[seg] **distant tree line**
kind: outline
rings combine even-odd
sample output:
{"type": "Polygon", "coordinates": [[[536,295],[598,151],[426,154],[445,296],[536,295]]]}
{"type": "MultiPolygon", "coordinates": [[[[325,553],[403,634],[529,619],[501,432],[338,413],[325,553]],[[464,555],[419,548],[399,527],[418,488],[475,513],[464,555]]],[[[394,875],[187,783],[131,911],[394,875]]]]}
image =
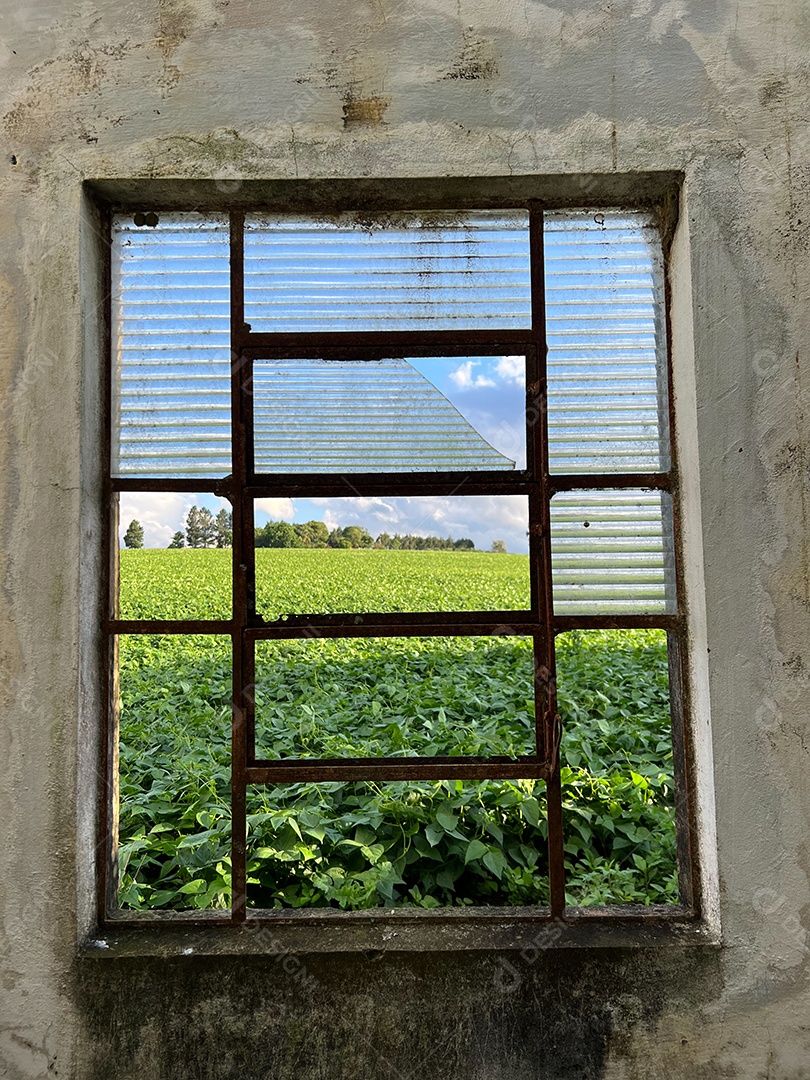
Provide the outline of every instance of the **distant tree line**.
{"type": "Polygon", "coordinates": [[[375,540],[365,528],[355,525],[349,525],[344,528],[338,527],[330,531],[323,521],[311,521],[301,524],[282,521],[270,521],[263,527],[255,530],[255,547],[260,548],[331,548],[354,549],[370,548],[394,550],[476,550],[472,540],[421,536],[381,533],[375,540]]]}
{"type": "MultiPolygon", "coordinates": [[[[255,529],[255,547],[260,548],[320,548],[452,551],[473,551],[476,547],[471,539],[433,536],[424,536],[381,533],[375,540],[363,526],[351,525],[330,530],[324,522],[313,520],[302,524],[283,521],[271,521],[261,528],[255,529]]],[[[232,546],[232,513],[223,509],[215,516],[207,508],[194,506],[188,511],[184,530],[176,531],[168,548],[228,548],[232,546]]],[[[143,527],[136,519],[129,524],[123,541],[127,548],[142,548],[144,543],[143,527]]],[[[506,551],[504,541],[494,541],[492,551],[506,551]]]]}

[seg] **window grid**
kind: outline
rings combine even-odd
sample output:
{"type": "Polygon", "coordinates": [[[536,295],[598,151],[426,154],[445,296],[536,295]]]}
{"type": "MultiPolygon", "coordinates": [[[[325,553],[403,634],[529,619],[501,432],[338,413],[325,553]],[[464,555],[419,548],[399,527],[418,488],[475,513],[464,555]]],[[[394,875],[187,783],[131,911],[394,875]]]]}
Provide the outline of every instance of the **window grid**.
{"type": "MultiPolygon", "coordinates": [[[[109,572],[108,659],[110,722],[107,741],[108,791],[116,792],[117,736],[117,635],[135,633],[230,634],[233,660],[232,763],[232,907],[230,915],[183,917],[183,922],[239,924],[246,920],[246,786],[278,781],[383,779],[542,778],[546,780],[550,906],[537,912],[542,919],[565,918],[565,883],[559,749],[561,721],[556,708],[554,635],[573,629],[666,629],[670,655],[679,875],[683,911],[692,908],[688,801],[677,789],[685,790],[686,755],[683,734],[683,621],[679,605],[677,613],[648,615],[555,615],[553,609],[551,561],[550,510],[553,495],[580,490],[657,490],[676,495],[674,444],[670,449],[670,468],[663,472],[551,474],[548,444],[543,209],[536,203],[526,203],[529,214],[532,314],[531,330],[391,331],[292,333],[254,333],[244,319],[244,212],[230,213],[231,393],[232,474],[224,478],[115,477],[111,476],[112,416],[111,363],[107,367],[107,483],[109,572]],[[255,758],[254,655],[255,641],[308,638],[491,634],[507,632],[534,638],[536,754],[529,758],[418,758],[261,761],[255,758]],[[525,611],[367,613],[323,616],[291,615],[269,624],[255,613],[254,499],[267,497],[336,496],[361,495],[528,495],[531,606],[525,611]],[[520,352],[526,356],[526,469],[511,472],[350,474],[257,474],[253,471],[251,383],[253,360],[274,358],[375,359],[411,356],[467,356],[474,347],[480,356],[520,352]],[[123,620],[118,615],[116,494],[128,491],[191,491],[225,496],[233,506],[233,610],[231,620],[123,620]]],[[[100,911],[102,923],[116,914],[117,898],[113,800],[105,796],[101,828],[114,839],[105,866],[100,911]]],[[[677,500],[674,504],[676,582],[681,597],[677,500]]],[[[441,910],[410,912],[415,918],[441,918],[441,910]]],[[[665,318],[668,339],[669,285],[665,282],[665,318]]],[[[669,433],[673,433],[672,394],[668,393],[669,433]]],[[[671,382],[668,340],[666,379],[671,382]]],[[[107,296],[113,283],[107,266],[107,296]]],[[[108,314],[108,350],[113,353],[108,314]]]]}

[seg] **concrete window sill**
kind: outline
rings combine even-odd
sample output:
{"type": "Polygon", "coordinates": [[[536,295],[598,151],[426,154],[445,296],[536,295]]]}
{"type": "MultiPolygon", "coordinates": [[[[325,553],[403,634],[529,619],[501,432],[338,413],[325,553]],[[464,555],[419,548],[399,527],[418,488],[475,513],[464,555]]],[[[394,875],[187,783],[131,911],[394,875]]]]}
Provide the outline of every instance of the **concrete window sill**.
{"type": "Polygon", "coordinates": [[[226,917],[180,917],[151,925],[149,920],[114,922],[86,938],[79,948],[82,958],[103,959],[155,956],[160,957],[332,953],[363,952],[373,959],[387,952],[516,951],[525,954],[556,948],[641,948],[719,946],[719,939],[710,927],[683,908],[657,908],[569,909],[564,919],[554,921],[543,915],[529,914],[524,909],[470,912],[413,912],[409,911],[345,913],[334,911],[249,919],[241,926],[226,925],[226,917]]]}

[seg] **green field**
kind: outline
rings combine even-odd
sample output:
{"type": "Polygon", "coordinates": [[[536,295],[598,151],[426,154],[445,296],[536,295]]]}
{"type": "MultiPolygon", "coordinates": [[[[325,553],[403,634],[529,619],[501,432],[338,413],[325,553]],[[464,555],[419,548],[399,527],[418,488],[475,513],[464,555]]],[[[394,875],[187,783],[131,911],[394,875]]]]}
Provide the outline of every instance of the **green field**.
{"type": "MultiPolygon", "coordinates": [[[[318,613],[364,611],[392,612],[403,611],[516,610],[529,606],[528,557],[471,552],[312,549],[257,549],[256,611],[268,620],[286,613],[318,613]]],[[[230,618],[231,550],[189,549],[172,550],[149,549],[121,551],[120,604],[122,618],[230,618]]]]}
{"type": "MultiPolygon", "coordinates": [[[[256,907],[334,906],[352,910],[378,905],[540,904],[548,901],[544,783],[528,780],[300,784],[249,789],[249,902],[256,907]]],[[[533,704],[531,650],[527,640],[504,633],[484,638],[322,639],[259,643],[256,670],[257,748],[264,757],[497,754],[515,756],[532,751],[533,704]]],[[[205,909],[229,904],[230,640],[220,637],[135,635],[121,638],[120,832],[121,903],[126,908],[205,909]]],[[[569,901],[574,904],[677,902],[671,749],[665,634],[658,631],[571,632],[558,638],[558,689],[565,728],[562,769],[569,901]]],[[[267,618],[285,612],[517,609],[527,602],[527,557],[476,553],[268,549],[257,551],[257,605],[267,618]]],[[[127,618],[220,618],[229,616],[230,550],[141,550],[121,552],[121,616],[127,618]]]]}

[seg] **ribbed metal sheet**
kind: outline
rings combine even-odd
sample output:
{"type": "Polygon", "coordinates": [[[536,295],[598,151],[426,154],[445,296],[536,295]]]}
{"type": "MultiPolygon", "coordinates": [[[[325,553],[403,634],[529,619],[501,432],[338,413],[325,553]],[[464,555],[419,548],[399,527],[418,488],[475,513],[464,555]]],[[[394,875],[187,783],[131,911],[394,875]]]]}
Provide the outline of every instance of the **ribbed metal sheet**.
{"type": "Polygon", "coordinates": [[[666,340],[664,322],[664,279],[660,235],[649,214],[642,212],[574,211],[547,214],[545,228],[545,275],[547,295],[548,374],[548,414],[551,468],[555,472],[636,472],[665,470],[669,467],[666,378],[666,340]]]}
{"type": "Polygon", "coordinates": [[[117,217],[113,225],[112,264],[113,380],[113,423],[112,468],[114,476],[167,476],[182,477],[227,475],[231,470],[230,433],[229,238],[227,217],[176,212],[162,215],[156,228],[134,226],[131,218],[117,217]]]}
{"type": "Polygon", "coordinates": [[[647,614],[670,613],[675,610],[675,587],[671,498],[663,492],[587,490],[562,493],[553,498],[551,504],[551,532],[554,609],[557,614],[647,614]]]}
{"type": "Polygon", "coordinates": [[[299,216],[247,216],[245,238],[245,319],[256,332],[288,332],[410,330],[515,329],[531,327],[531,310],[528,214],[524,209],[365,216],[342,214],[330,219],[314,220],[299,216]]]}
{"type": "Polygon", "coordinates": [[[255,360],[253,385],[255,462],[256,472],[402,472],[503,469],[514,469],[514,463],[489,445],[436,387],[406,360],[349,361],[297,360],[255,360]]]}

